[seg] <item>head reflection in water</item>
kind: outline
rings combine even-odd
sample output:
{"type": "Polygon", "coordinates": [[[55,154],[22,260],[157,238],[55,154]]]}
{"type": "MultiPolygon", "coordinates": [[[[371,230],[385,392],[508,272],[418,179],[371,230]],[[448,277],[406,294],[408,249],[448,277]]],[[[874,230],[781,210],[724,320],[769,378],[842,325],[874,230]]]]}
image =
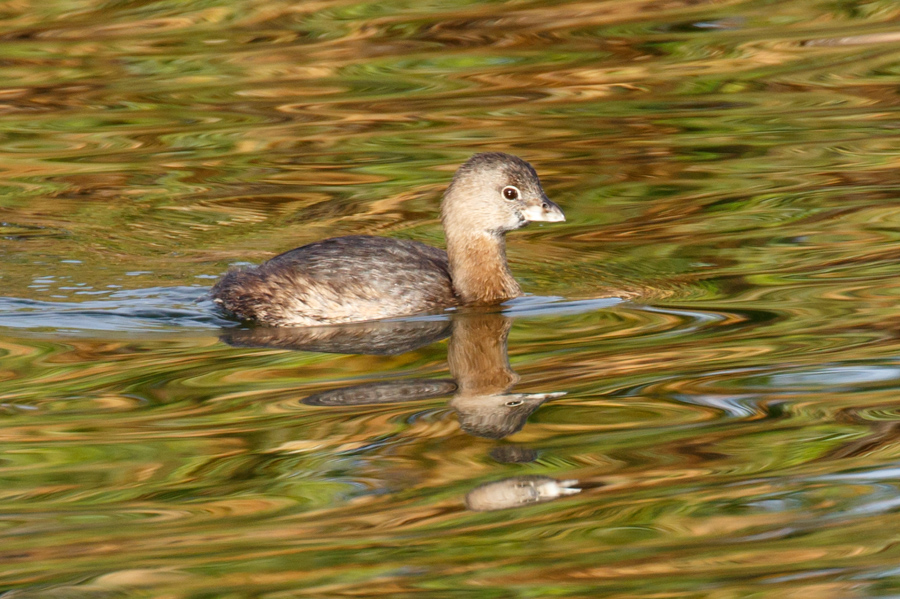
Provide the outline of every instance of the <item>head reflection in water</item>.
{"type": "MultiPolygon", "coordinates": [[[[462,430],[471,435],[493,439],[501,439],[522,429],[530,415],[547,400],[562,396],[564,392],[528,394],[507,393],[520,378],[510,368],[507,352],[507,339],[512,320],[498,313],[459,314],[454,318],[448,353],[449,367],[455,381],[429,379],[397,380],[345,387],[313,395],[301,400],[307,405],[330,406],[364,405],[430,399],[455,392],[449,403],[458,417],[462,430]]],[[[442,332],[435,330],[434,323],[386,322],[380,323],[377,347],[382,350],[386,347],[417,347],[418,343],[411,334],[415,326],[420,327],[422,335],[431,340],[442,332]],[[390,326],[400,326],[402,344],[391,344],[386,339],[390,326]]],[[[327,336],[323,333],[317,336],[314,347],[322,352],[323,339],[345,351],[354,339],[334,339],[341,329],[336,329],[327,336]]],[[[286,348],[299,339],[278,338],[277,347],[286,348]]],[[[308,349],[312,343],[304,329],[302,342],[296,349],[308,349]]],[[[282,332],[277,329],[265,329],[266,336],[282,332]]],[[[347,334],[360,332],[351,328],[347,334]]],[[[246,336],[240,340],[248,345],[246,336]]],[[[362,347],[371,350],[370,344],[362,347]]]]}
{"type": "Polygon", "coordinates": [[[495,314],[470,314],[455,320],[448,352],[449,367],[458,385],[457,392],[450,401],[450,405],[457,413],[461,428],[471,435],[494,439],[501,439],[521,430],[530,415],[548,399],[559,397],[566,393],[512,394],[507,393],[520,379],[510,368],[507,349],[507,339],[512,320],[502,315],[495,314]]]}
{"type": "Polygon", "coordinates": [[[465,500],[466,506],[473,511],[492,511],[520,507],[531,504],[545,502],[564,496],[578,493],[582,490],[576,487],[578,480],[558,480],[544,476],[519,476],[484,484],[474,489],[467,494],[465,500]]]}

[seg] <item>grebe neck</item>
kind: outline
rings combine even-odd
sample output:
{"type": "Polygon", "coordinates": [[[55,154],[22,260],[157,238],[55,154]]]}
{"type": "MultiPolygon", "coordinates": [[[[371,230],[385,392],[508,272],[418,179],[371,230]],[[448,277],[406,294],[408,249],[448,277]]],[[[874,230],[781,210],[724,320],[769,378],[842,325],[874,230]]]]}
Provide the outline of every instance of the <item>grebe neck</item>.
{"type": "Polygon", "coordinates": [[[508,269],[505,247],[505,236],[501,233],[477,231],[454,230],[451,226],[451,231],[447,231],[447,247],[452,283],[455,291],[465,305],[488,305],[498,303],[521,295],[521,289],[508,269]]]}

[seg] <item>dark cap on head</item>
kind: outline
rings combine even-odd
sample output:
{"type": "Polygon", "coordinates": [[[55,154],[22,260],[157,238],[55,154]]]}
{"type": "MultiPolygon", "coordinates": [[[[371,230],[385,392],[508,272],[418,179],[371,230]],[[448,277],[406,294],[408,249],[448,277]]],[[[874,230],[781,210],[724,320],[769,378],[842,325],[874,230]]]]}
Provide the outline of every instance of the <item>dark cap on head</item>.
{"type": "Polygon", "coordinates": [[[509,179],[523,183],[530,180],[539,181],[538,175],[534,168],[526,161],[516,156],[500,152],[487,152],[474,154],[458,170],[459,175],[481,170],[501,170],[509,179]]]}

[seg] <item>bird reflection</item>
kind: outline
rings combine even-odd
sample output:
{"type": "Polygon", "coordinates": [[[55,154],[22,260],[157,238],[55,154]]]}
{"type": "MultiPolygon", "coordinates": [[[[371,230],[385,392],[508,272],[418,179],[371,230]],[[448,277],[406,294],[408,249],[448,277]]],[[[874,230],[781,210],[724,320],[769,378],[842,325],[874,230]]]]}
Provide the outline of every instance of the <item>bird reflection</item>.
{"type": "MultiPolygon", "coordinates": [[[[564,392],[534,393],[511,393],[520,377],[510,368],[507,341],[513,320],[500,313],[471,311],[456,314],[449,320],[382,321],[335,327],[277,328],[259,328],[227,331],[221,338],[231,345],[340,353],[390,355],[417,349],[450,335],[448,350],[448,366],[453,379],[403,379],[348,386],[311,395],[301,400],[305,404],[315,406],[351,406],[424,400],[450,395],[449,405],[456,414],[462,430],[470,435],[497,440],[510,436],[523,428],[531,414],[548,400],[562,396],[564,392]]],[[[480,485],[466,495],[465,503],[470,510],[487,511],[517,507],[547,501],[579,492],[576,480],[559,480],[542,476],[518,476],[480,485]]],[[[494,447],[490,454],[497,462],[510,463],[530,462],[537,459],[537,451],[514,445],[494,447]]]]}
{"type": "Polygon", "coordinates": [[[417,379],[413,380],[390,381],[345,387],[316,394],[303,399],[303,404],[318,406],[335,406],[368,405],[383,403],[390,403],[430,399],[448,395],[457,389],[456,383],[451,380],[417,379]]]}
{"type": "Polygon", "coordinates": [[[573,485],[579,484],[577,480],[558,480],[544,476],[518,476],[480,485],[466,495],[465,502],[468,508],[474,511],[489,511],[519,507],[530,504],[545,502],[567,495],[578,493],[582,490],[573,485]]]}
{"type": "Polygon", "coordinates": [[[501,439],[521,430],[530,415],[548,399],[559,397],[566,393],[513,394],[507,392],[518,382],[519,377],[509,366],[507,340],[512,320],[498,313],[466,314],[455,321],[448,350],[448,360],[450,371],[457,383],[458,389],[448,404],[457,414],[462,430],[474,436],[496,439],[501,439]]]}
{"type": "Polygon", "coordinates": [[[225,329],[219,339],[230,345],[238,347],[260,347],[329,353],[383,355],[395,355],[408,352],[429,345],[450,335],[451,323],[445,319],[399,321],[383,320],[337,326],[303,327],[258,327],[247,329],[225,329]]]}
{"type": "MultiPolygon", "coordinates": [[[[329,406],[345,406],[421,400],[454,394],[448,403],[458,416],[462,430],[471,435],[493,439],[502,439],[522,429],[530,415],[547,400],[565,395],[561,392],[529,394],[508,392],[520,378],[510,367],[507,350],[507,337],[513,321],[500,313],[471,313],[458,315],[453,319],[448,355],[449,368],[454,380],[428,379],[398,380],[351,386],[315,394],[302,400],[306,405],[329,406]]],[[[257,330],[263,331],[252,339],[258,341],[275,339],[280,348],[307,349],[311,347],[347,347],[355,335],[362,335],[362,329],[350,327],[351,331],[305,332],[301,329],[289,329],[282,335],[278,329],[254,329],[241,332],[244,340],[257,330]]],[[[370,328],[375,338],[364,341],[364,349],[407,346],[418,347],[432,341],[442,332],[433,322],[399,322],[371,323],[385,328],[370,328]],[[403,341],[394,343],[387,340],[389,330],[398,331],[403,341]],[[413,331],[418,331],[420,337],[416,338],[413,331]]]]}

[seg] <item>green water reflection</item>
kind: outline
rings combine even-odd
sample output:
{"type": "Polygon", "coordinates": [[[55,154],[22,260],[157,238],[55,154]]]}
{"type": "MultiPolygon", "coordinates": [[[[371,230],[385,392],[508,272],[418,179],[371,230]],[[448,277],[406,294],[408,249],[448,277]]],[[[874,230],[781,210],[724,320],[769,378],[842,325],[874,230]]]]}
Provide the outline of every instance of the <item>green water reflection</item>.
{"type": "Polygon", "coordinates": [[[391,2],[17,0],[0,5],[0,593],[5,597],[710,597],[891,597],[897,595],[900,417],[898,144],[899,4],[891,1],[391,2]],[[565,224],[526,228],[508,237],[511,268],[528,293],[498,314],[464,314],[341,339],[260,338],[217,315],[202,294],[223,271],[334,234],[378,234],[443,244],[437,212],[441,193],[459,162],[485,149],[507,151],[529,159],[568,218],[565,224]],[[581,492],[531,502],[549,482],[581,492]]]}

